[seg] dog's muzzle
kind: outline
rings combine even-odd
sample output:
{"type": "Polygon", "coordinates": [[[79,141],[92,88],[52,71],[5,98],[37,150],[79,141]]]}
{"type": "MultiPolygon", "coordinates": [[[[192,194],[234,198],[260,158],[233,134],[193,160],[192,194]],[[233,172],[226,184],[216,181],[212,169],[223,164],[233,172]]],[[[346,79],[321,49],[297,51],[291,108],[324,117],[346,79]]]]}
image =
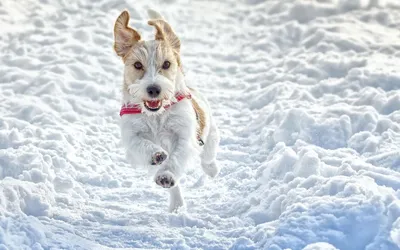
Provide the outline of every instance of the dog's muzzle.
{"type": "Polygon", "coordinates": [[[152,100],[148,101],[144,101],[144,106],[145,106],[147,110],[152,111],[158,111],[162,106],[162,101],[160,100],[152,100]]]}

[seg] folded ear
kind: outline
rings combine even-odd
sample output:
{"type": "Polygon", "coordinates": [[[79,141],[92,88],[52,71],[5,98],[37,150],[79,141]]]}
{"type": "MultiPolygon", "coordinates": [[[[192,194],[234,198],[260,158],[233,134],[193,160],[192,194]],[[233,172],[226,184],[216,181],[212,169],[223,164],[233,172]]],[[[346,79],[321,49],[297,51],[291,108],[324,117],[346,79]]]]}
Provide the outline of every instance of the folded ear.
{"type": "Polygon", "coordinates": [[[159,19],[164,20],[164,19],[161,14],[156,11],[152,9],[148,9],[148,15],[150,19],[159,19]]]}
{"type": "Polygon", "coordinates": [[[128,11],[123,11],[117,19],[114,26],[114,49],[116,52],[118,56],[124,57],[132,46],[137,42],[139,41],[141,37],[140,36],[137,31],[136,31],[128,26],[128,24],[130,17],[128,11]]]}
{"type": "Polygon", "coordinates": [[[150,20],[149,19],[148,24],[155,27],[156,28],[156,32],[155,39],[157,40],[161,40],[165,41],[171,46],[175,53],[179,55],[180,49],[180,41],[170,26],[166,21],[160,19],[156,19],[154,20],[150,20]]]}

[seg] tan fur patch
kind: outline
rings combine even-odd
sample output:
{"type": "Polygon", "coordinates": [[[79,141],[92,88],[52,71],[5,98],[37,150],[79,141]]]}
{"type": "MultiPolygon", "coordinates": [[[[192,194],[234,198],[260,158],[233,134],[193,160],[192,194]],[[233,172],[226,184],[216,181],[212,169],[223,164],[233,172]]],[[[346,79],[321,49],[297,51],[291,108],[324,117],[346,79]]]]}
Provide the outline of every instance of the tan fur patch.
{"type": "Polygon", "coordinates": [[[126,55],[126,54],[134,44],[140,40],[141,38],[138,32],[130,27],[128,25],[130,17],[128,12],[127,11],[123,11],[117,19],[114,26],[114,49],[118,56],[123,57],[126,55]]]}
{"type": "Polygon", "coordinates": [[[123,90],[128,92],[128,86],[132,84],[139,83],[138,80],[142,79],[146,71],[157,71],[157,74],[161,75],[165,77],[172,82],[174,82],[178,68],[178,62],[176,57],[172,49],[169,44],[164,41],[153,40],[155,41],[139,41],[133,45],[133,46],[127,53],[123,58],[125,64],[124,77],[124,81],[123,90]],[[133,67],[135,62],[140,62],[143,66],[143,70],[138,70],[133,67]],[[165,61],[169,61],[171,63],[170,68],[166,70],[162,69],[162,66],[165,61]]]}
{"type": "Polygon", "coordinates": [[[124,78],[123,91],[129,92],[128,91],[128,87],[130,84],[137,83],[137,80],[141,79],[144,75],[144,70],[138,70],[134,68],[133,64],[138,61],[142,63],[146,63],[147,58],[147,54],[143,53],[145,43],[144,41],[140,41],[136,44],[135,44],[131,50],[127,52],[127,54],[123,57],[124,65],[125,63],[124,78]]]}
{"type": "Polygon", "coordinates": [[[206,119],[204,110],[202,109],[194,98],[191,99],[192,105],[197,115],[198,130],[197,131],[198,136],[202,139],[203,133],[204,133],[204,129],[206,125],[206,119]]]}
{"type": "MultiPolygon", "coordinates": [[[[144,72],[155,66],[159,70],[159,74],[163,75],[170,80],[174,81],[176,74],[178,64],[177,60],[173,51],[167,43],[163,41],[138,41],[133,47],[127,54],[123,59],[126,65],[132,65],[136,62],[141,62],[144,68],[144,71],[139,71],[139,78],[141,78],[144,72]],[[165,61],[169,61],[171,64],[170,68],[166,70],[162,69],[162,66],[165,61]],[[152,60],[156,59],[154,66],[152,60]],[[155,57],[153,55],[154,53],[155,57]]],[[[133,66],[129,68],[132,74],[138,73],[133,67],[133,66]]]]}
{"type": "Polygon", "coordinates": [[[149,19],[148,24],[155,27],[156,29],[155,39],[160,41],[164,41],[168,43],[168,44],[172,49],[176,57],[177,57],[178,65],[179,66],[181,65],[180,60],[179,54],[180,52],[180,48],[181,44],[179,39],[172,29],[171,27],[166,21],[157,19],[158,20],[150,20],[149,19]]]}

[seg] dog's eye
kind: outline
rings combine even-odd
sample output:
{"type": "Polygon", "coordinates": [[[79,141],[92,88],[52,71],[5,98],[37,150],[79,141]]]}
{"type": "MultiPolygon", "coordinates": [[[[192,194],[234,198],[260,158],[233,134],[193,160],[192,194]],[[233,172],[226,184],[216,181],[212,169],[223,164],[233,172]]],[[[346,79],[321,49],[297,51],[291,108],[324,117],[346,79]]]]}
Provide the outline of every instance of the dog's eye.
{"type": "Polygon", "coordinates": [[[162,68],[166,70],[167,69],[169,68],[171,63],[169,61],[165,61],[162,66],[162,68]]]}
{"type": "Polygon", "coordinates": [[[138,62],[136,62],[133,64],[136,69],[139,70],[143,69],[143,67],[142,63],[141,63],[137,61],[138,62]]]}

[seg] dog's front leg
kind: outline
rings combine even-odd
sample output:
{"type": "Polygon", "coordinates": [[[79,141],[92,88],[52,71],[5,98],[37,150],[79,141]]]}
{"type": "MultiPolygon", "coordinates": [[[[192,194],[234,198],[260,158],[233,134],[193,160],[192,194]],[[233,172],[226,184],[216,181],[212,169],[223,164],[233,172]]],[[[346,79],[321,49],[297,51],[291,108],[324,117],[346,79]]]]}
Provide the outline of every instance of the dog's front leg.
{"type": "Polygon", "coordinates": [[[165,161],[168,157],[166,152],[161,146],[157,145],[148,139],[143,136],[149,133],[148,127],[144,125],[143,119],[139,116],[138,118],[134,117],[123,117],[121,127],[122,142],[127,152],[127,156],[130,162],[135,165],[158,165],[165,161]]]}
{"type": "Polygon", "coordinates": [[[166,160],[168,156],[165,150],[160,147],[149,140],[143,138],[143,137],[137,135],[135,136],[131,136],[131,142],[128,147],[128,155],[130,156],[132,163],[136,164],[147,165],[159,165],[166,160]]]}
{"type": "Polygon", "coordinates": [[[192,147],[190,143],[190,139],[186,138],[177,138],[174,150],[170,154],[168,160],[163,163],[155,176],[155,182],[159,185],[165,188],[171,188],[177,185],[179,179],[184,173],[185,168],[188,163],[190,156],[192,152],[192,147]]]}
{"type": "Polygon", "coordinates": [[[171,152],[167,161],[163,163],[158,171],[155,176],[155,182],[159,185],[165,188],[169,188],[170,195],[170,199],[169,212],[173,212],[184,205],[184,201],[179,184],[179,179],[184,173],[185,168],[189,161],[189,159],[192,153],[192,147],[190,143],[190,139],[181,137],[176,140],[176,144],[173,152],[171,152]]]}

